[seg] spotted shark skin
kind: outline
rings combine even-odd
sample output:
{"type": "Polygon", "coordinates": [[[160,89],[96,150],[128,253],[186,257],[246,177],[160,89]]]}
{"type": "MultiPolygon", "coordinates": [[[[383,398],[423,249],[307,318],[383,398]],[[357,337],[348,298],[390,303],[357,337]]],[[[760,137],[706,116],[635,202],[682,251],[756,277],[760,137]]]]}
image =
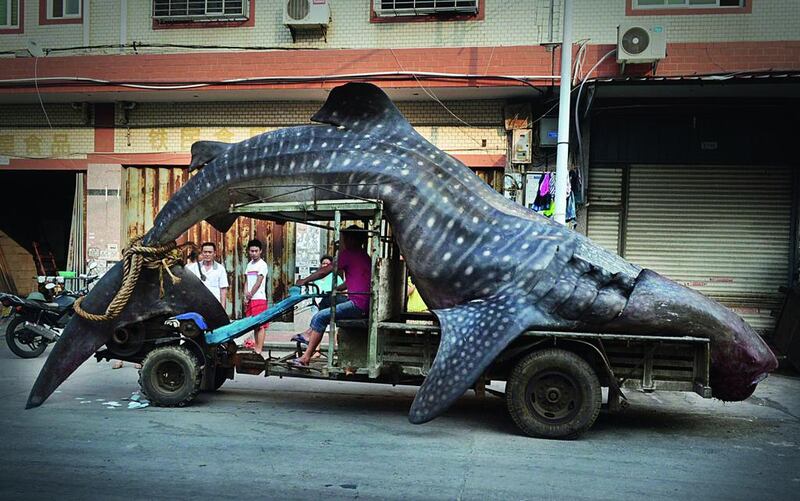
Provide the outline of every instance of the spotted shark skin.
{"type": "MultiPolygon", "coordinates": [[[[162,208],[143,243],[160,245],[171,241],[204,218],[224,232],[235,219],[227,213],[231,204],[277,195],[288,185],[326,186],[312,195],[318,199],[342,198],[342,194],[381,199],[399,246],[422,297],[440,321],[442,335],[438,354],[409,411],[411,423],[423,423],[441,414],[468,389],[510,342],[527,329],[572,329],[670,335],[703,335],[712,339],[712,386],[717,397],[733,401],[748,397],[762,376],[777,367],[777,360],[758,335],[737,316],[714,301],[604,250],[583,236],[502,197],[463,165],[421,137],[380,89],[369,84],[352,83],[336,88],[312,119],[322,125],[293,127],[266,133],[235,144],[204,142],[194,144],[192,168],[201,170],[162,208]]],[[[30,395],[40,404],[55,388],[52,384],[40,389],[38,380],[30,395]]],[[[84,351],[106,339],[107,334],[98,331],[82,333],[95,339],[84,351]]],[[[80,336],[68,327],[59,345],[80,336]]],[[[96,288],[115,290],[119,283],[101,281],[96,288]]],[[[292,195],[296,200],[310,200],[311,191],[292,195]]]]}

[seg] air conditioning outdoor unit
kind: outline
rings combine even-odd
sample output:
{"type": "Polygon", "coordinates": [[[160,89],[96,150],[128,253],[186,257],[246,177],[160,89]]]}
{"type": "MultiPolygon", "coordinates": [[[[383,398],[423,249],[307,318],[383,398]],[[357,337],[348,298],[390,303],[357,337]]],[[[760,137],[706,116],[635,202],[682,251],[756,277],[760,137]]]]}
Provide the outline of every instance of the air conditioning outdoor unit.
{"type": "Polygon", "coordinates": [[[284,0],[283,21],[285,25],[289,27],[292,32],[293,40],[295,35],[295,30],[300,30],[321,29],[324,36],[331,17],[330,6],[328,0],[284,0]]]}
{"type": "Polygon", "coordinates": [[[621,64],[632,64],[655,63],[666,57],[666,32],[663,25],[637,22],[629,22],[618,25],[617,62],[621,64]]]}

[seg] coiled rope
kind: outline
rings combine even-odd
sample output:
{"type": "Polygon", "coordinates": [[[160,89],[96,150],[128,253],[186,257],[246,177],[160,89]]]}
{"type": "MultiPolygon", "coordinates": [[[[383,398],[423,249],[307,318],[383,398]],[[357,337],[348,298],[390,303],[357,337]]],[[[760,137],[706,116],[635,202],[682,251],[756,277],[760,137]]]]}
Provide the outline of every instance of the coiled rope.
{"type": "Polygon", "coordinates": [[[82,309],[80,305],[85,296],[77,299],[73,304],[73,308],[76,314],[85,319],[99,322],[111,320],[117,317],[125,307],[130,299],[140,275],[142,268],[159,269],[160,297],[164,295],[163,279],[164,271],[169,275],[173,284],[179,283],[180,279],[171,272],[170,267],[182,261],[181,249],[195,244],[189,243],[179,245],[173,242],[160,246],[144,246],[140,244],[143,237],[138,237],[132,241],[130,246],[123,251],[123,275],[120,289],[107,307],[104,314],[98,314],[90,313],[82,309]]]}

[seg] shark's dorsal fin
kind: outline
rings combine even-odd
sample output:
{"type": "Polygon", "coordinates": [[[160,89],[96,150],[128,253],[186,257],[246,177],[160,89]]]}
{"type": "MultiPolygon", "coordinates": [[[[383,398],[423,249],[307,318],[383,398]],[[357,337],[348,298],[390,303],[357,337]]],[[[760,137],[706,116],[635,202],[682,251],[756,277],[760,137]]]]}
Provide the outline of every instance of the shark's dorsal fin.
{"type": "Polygon", "coordinates": [[[351,129],[371,129],[376,128],[378,124],[387,124],[395,128],[411,127],[407,120],[384,92],[375,85],[364,83],[349,83],[332,90],[323,106],[311,119],[315,122],[328,124],[351,129]]]}
{"type": "Polygon", "coordinates": [[[191,151],[192,156],[189,168],[189,172],[202,167],[221,154],[229,148],[232,144],[215,141],[197,141],[192,144],[191,151]]]}

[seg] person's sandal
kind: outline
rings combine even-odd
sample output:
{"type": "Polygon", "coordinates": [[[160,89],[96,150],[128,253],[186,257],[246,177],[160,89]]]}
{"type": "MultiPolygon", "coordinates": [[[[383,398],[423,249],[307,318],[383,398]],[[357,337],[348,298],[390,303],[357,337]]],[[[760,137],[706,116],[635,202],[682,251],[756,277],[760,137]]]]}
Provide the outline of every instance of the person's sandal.
{"type": "Polygon", "coordinates": [[[288,362],[289,367],[297,368],[302,369],[306,369],[308,368],[308,364],[304,363],[300,358],[296,358],[291,360],[288,362]]]}
{"type": "Polygon", "coordinates": [[[308,341],[302,333],[298,333],[291,338],[290,341],[295,342],[302,344],[308,345],[308,341]]]}

